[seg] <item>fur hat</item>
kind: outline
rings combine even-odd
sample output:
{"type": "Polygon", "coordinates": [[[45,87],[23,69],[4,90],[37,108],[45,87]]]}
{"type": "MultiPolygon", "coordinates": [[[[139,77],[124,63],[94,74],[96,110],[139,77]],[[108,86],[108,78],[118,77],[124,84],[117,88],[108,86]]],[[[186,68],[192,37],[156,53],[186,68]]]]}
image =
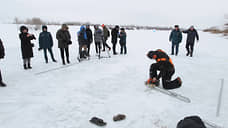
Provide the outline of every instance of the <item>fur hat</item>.
{"type": "Polygon", "coordinates": [[[67,24],[62,24],[62,29],[68,29],[69,28],[67,24]]]}
{"type": "Polygon", "coordinates": [[[24,30],[26,30],[28,31],[28,28],[25,26],[21,26],[20,29],[21,34],[24,30]]]}
{"type": "Polygon", "coordinates": [[[176,25],[173,27],[178,28],[179,28],[179,25],[176,25]]]}
{"type": "Polygon", "coordinates": [[[47,27],[48,26],[44,25],[42,26],[42,30],[47,29],[47,27]]]}

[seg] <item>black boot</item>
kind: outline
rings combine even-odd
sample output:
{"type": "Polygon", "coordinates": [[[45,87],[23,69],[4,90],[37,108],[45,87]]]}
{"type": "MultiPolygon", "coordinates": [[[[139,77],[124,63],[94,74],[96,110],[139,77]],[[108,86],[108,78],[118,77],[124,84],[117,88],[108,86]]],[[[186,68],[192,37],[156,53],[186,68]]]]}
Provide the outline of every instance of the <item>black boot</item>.
{"type": "Polygon", "coordinates": [[[46,59],[45,62],[48,63],[48,59],[46,59]]]}
{"type": "Polygon", "coordinates": [[[53,62],[57,62],[54,58],[53,61],[53,62]]]}
{"type": "Polygon", "coordinates": [[[25,70],[28,69],[25,63],[23,66],[25,70]]]}
{"type": "Polygon", "coordinates": [[[189,52],[187,52],[186,56],[189,56],[189,52]]]}
{"type": "Polygon", "coordinates": [[[190,56],[191,57],[193,57],[193,53],[191,51],[190,56]]]}
{"type": "Polygon", "coordinates": [[[65,65],[66,64],[64,59],[63,61],[62,59],[62,64],[65,65]]]}
{"type": "Polygon", "coordinates": [[[6,87],[6,84],[1,81],[0,82],[0,86],[2,87],[6,87]]]}
{"type": "Polygon", "coordinates": [[[31,65],[32,64],[28,63],[28,69],[32,69],[31,65]]]}
{"type": "Polygon", "coordinates": [[[70,63],[69,58],[68,57],[67,62],[69,65],[70,63]]]}

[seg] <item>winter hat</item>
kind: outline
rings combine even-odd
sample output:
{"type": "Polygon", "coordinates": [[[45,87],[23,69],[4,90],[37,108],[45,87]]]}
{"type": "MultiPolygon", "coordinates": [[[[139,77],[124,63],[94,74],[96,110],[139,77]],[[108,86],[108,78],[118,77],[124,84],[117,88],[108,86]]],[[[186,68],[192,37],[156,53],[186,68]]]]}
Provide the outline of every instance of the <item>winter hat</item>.
{"type": "Polygon", "coordinates": [[[192,26],[189,27],[191,28],[195,29],[194,28],[193,24],[192,26]]]}
{"type": "Polygon", "coordinates": [[[25,26],[21,26],[20,29],[21,34],[25,29],[27,30],[29,29],[25,26]]]}
{"type": "Polygon", "coordinates": [[[68,29],[68,28],[67,24],[62,24],[62,29],[68,29]]]}
{"type": "Polygon", "coordinates": [[[206,128],[205,124],[204,123],[200,117],[198,116],[188,116],[190,117],[185,117],[184,119],[179,121],[176,128],[206,128]]]}
{"type": "Polygon", "coordinates": [[[103,24],[100,26],[105,27],[105,25],[103,24]]]}
{"type": "Polygon", "coordinates": [[[48,26],[44,25],[42,26],[42,30],[47,29],[47,27],[48,26]]]}
{"type": "Polygon", "coordinates": [[[116,24],[115,28],[119,29],[119,26],[117,25],[116,24]]]}
{"type": "Polygon", "coordinates": [[[179,28],[179,25],[176,25],[173,27],[178,28],[179,28]]]}
{"type": "Polygon", "coordinates": [[[124,31],[126,29],[123,28],[119,29],[124,31]]]}
{"type": "Polygon", "coordinates": [[[151,59],[154,59],[154,56],[156,51],[150,51],[147,53],[147,57],[151,59]]]}

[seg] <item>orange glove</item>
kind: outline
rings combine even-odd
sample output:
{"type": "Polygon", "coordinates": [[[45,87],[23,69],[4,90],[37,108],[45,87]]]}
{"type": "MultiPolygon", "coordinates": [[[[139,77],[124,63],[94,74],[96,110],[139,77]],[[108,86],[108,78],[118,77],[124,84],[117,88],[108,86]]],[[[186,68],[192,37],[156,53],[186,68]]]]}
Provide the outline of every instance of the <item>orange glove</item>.
{"type": "Polygon", "coordinates": [[[153,79],[151,78],[149,78],[146,83],[146,84],[150,84],[153,83],[153,79]]]}

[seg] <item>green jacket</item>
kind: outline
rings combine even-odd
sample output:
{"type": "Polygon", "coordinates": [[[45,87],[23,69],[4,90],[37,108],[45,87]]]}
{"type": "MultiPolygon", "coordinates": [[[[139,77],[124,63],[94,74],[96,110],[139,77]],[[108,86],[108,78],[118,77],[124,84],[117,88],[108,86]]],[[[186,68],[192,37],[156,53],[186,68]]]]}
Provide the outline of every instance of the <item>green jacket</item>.
{"type": "Polygon", "coordinates": [[[107,40],[108,38],[109,36],[110,38],[110,33],[107,27],[104,27],[103,29],[104,39],[107,40]]]}
{"type": "Polygon", "coordinates": [[[56,36],[56,37],[58,41],[58,48],[67,48],[70,43],[71,39],[71,38],[70,34],[68,30],[66,31],[65,31],[61,29],[57,31],[56,36]]]}
{"type": "Polygon", "coordinates": [[[172,30],[171,35],[170,33],[169,42],[170,40],[173,44],[177,44],[181,43],[182,39],[182,34],[180,30],[172,30]]]}

